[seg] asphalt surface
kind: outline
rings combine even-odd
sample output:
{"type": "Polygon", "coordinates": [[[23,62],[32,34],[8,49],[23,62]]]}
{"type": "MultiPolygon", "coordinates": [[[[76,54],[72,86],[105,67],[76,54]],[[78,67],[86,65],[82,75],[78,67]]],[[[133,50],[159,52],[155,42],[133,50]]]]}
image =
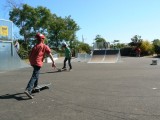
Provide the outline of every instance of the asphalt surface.
{"type": "MultiPolygon", "coordinates": [[[[63,72],[57,72],[51,68],[51,64],[45,63],[41,71],[39,82],[38,84],[51,83],[50,88],[42,91],[39,93],[33,93],[34,99],[30,99],[23,93],[26,86],[31,76],[32,72],[32,68],[27,68],[1,73],[0,74],[0,120],[160,120],[160,65],[151,65],[153,58],[147,58],[125,57],[127,58],[122,58],[122,62],[117,63],[105,64],[89,64],[85,62],[72,62],[73,70],[69,72],[65,71],[63,72]]],[[[57,67],[62,67],[62,62],[57,62],[57,67]]]]}

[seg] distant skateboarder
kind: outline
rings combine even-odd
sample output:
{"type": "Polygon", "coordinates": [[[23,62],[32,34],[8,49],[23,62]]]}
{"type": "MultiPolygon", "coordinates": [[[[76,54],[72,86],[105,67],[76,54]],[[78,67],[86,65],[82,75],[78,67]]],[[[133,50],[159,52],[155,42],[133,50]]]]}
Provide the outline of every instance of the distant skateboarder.
{"type": "Polygon", "coordinates": [[[138,46],[135,50],[136,52],[136,56],[139,57],[141,56],[141,50],[138,46]]]}
{"type": "Polygon", "coordinates": [[[70,48],[64,43],[62,43],[62,49],[64,49],[65,53],[65,57],[63,67],[62,69],[66,69],[66,62],[68,59],[69,71],[72,69],[71,60],[72,55],[71,52],[70,48]]]}
{"type": "Polygon", "coordinates": [[[39,33],[37,33],[35,37],[37,41],[37,44],[33,47],[29,56],[29,60],[31,65],[33,68],[33,72],[29,82],[28,83],[28,84],[24,93],[30,98],[32,99],[34,97],[30,94],[32,94],[32,90],[37,87],[38,83],[39,75],[40,70],[43,64],[43,61],[45,54],[49,55],[50,59],[51,57],[52,63],[52,67],[56,68],[54,67],[56,67],[53,57],[51,53],[51,49],[46,45],[44,43],[45,36],[43,34],[39,33]]]}

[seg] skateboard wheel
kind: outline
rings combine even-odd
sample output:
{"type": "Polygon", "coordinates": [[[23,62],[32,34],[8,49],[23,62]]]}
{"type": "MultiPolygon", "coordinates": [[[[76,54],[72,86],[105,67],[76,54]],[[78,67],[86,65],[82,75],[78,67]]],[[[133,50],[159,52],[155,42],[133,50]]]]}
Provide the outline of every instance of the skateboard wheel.
{"type": "Polygon", "coordinates": [[[47,86],[44,88],[49,89],[49,87],[47,86]]]}

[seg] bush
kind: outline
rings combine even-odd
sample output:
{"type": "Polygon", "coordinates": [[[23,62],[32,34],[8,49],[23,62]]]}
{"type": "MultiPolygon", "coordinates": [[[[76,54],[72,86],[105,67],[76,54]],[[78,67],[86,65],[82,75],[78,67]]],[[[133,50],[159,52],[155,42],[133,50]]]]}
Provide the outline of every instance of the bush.
{"type": "Polygon", "coordinates": [[[19,52],[18,50],[18,53],[21,59],[27,59],[29,54],[29,52],[23,48],[20,48],[19,52]]]}
{"type": "Polygon", "coordinates": [[[152,45],[149,41],[145,40],[147,41],[142,41],[141,46],[140,44],[141,54],[145,56],[146,55],[150,55],[154,54],[154,48],[153,43],[152,45]]]}
{"type": "Polygon", "coordinates": [[[133,48],[131,47],[124,47],[126,48],[122,48],[120,49],[121,55],[122,56],[135,56],[135,52],[133,48]]]}

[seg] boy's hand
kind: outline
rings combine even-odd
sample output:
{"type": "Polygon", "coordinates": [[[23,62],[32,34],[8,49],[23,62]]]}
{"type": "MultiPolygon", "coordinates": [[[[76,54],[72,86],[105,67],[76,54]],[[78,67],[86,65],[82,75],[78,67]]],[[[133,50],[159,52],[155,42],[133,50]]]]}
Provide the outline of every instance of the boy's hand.
{"type": "Polygon", "coordinates": [[[52,66],[55,70],[56,67],[55,63],[52,63],[52,66]]]}

